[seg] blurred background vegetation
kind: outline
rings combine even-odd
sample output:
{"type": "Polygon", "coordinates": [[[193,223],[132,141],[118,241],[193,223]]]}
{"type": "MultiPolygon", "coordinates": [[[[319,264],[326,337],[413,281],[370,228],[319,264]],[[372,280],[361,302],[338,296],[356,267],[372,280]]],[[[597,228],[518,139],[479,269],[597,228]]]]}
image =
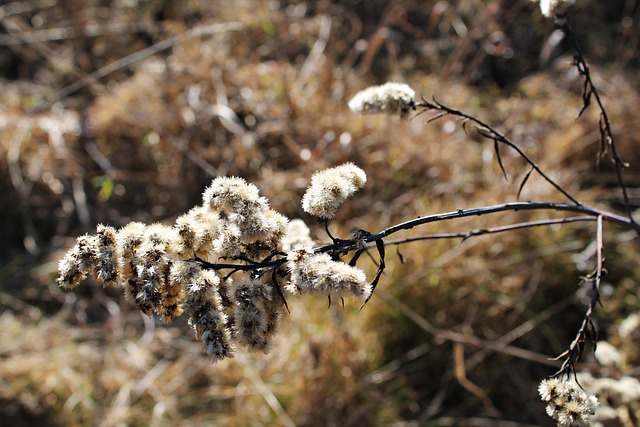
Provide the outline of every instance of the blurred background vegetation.
{"type": "MultiPolygon", "coordinates": [[[[579,200],[616,212],[622,205],[610,164],[598,161],[598,112],[592,108],[577,119],[582,104],[580,79],[571,65],[571,52],[529,0],[396,0],[292,1],[34,0],[0,4],[0,204],[0,424],[16,426],[145,425],[302,425],[551,426],[536,392],[537,383],[559,366],[546,360],[561,353],[573,339],[590,296],[578,284],[593,267],[593,224],[532,229],[471,239],[430,241],[388,248],[388,267],[372,300],[361,312],[356,304],[326,306],[326,300],[293,299],[270,355],[238,353],[235,359],[212,365],[183,320],[165,326],[143,316],[122,298],[122,292],[89,280],[69,294],[55,287],[57,261],[78,235],[94,231],[98,222],[120,227],[133,220],[168,223],[200,201],[202,189],[217,175],[239,175],[256,184],[276,209],[292,218],[303,217],[321,242],[327,238],[300,207],[300,198],[313,171],[352,160],[368,173],[367,187],[346,204],[332,225],[335,234],[345,236],[355,227],[375,231],[414,216],[516,200],[518,185],[528,169],[512,151],[502,153],[509,180],[503,180],[491,145],[447,118],[428,124],[426,114],[408,121],[382,116],[359,117],[347,111],[347,99],[366,86],[392,80],[406,82],[421,95],[469,112],[501,129],[579,200]]],[[[634,210],[640,204],[639,83],[640,5],[634,0],[583,0],[570,9],[570,17],[609,112],[623,159],[631,164],[626,173],[634,210]]],[[[581,368],[600,376],[640,375],[637,347],[616,336],[621,320],[640,310],[637,236],[606,223],[604,305],[596,316],[601,336],[622,348],[625,363],[618,369],[601,368],[588,356],[581,368]]],[[[458,231],[545,217],[531,212],[437,224],[411,231],[410,235],[458,231]]],[[[565,201],[540,179],[532,176],[520,199],[565,201]]],[[[372,275],[376,266],[363,264],[372,275]]]]}

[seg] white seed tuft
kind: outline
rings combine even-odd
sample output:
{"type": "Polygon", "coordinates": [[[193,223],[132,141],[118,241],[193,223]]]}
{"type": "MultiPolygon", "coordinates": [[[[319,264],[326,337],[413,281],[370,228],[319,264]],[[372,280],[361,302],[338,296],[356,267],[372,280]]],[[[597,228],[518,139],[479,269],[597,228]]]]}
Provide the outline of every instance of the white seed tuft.
{"type": "Polygon", "coordinates": [[[363,187],[366,182],[366,175],[364,171],[350,162],[340,166],[320,171],[314,174],[302,200],[302,206],[304,211],[312,215],[325,220],[333,218],[337,211],[347,198],[351,196],[354,192],[363,187]]]}
{"type": "Polygon", "coordinates": [[[367,281],[366,276],[362,270],[340,261],[334,261],[327,253],[314,253],[307,249],[297,249],[290,252],[287,258],[290,275],[290,283],[285,286],[286,291],[293,294],[302,293],[322,293],[337,297],[342,297],[347,295],[364,300],[370,296],[372,291],[371,286],[367,281]]]}
{"type": "Polygon", "coordinates": [[[350,100],[348,104],[351,111],[360,114],[368,114],[385,113],[405,117],[411,110],[415,109],[414,103],[415,91],[407,85],[403,83],[398,83],[390,82],[379,86],[371,86],[359,92],[350,100]]]}
{"type": "Polygon", "coordinates": [[[543,380],[540,384],[538,388],[539,393],[542,401],[547,402],[546,413],[556,421],[559,426],[569,426],[578,427],[591,425],[591,418],[594,414],[595,410],[598,405],[598,401],[596,397],[587,393],[574,382],[564,381],[553,378],[543,380]]]}

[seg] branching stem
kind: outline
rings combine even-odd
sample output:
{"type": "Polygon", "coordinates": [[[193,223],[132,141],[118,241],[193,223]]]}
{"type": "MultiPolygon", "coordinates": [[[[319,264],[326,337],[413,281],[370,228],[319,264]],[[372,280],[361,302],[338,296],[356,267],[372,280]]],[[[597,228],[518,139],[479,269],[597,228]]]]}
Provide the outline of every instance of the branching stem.
{"type": "MultiPolygon", "coordinates": [[[[576,52],[574,56],[574,63],[580,75],[584,78],[583,97],[583,105],[580,114],[590,105],[590,101],[592,94],[595,99],[600,111],[600,123],[601,145],[601,150],[610,149],[619,187],[622,194],[627,215],[631,221],[635,223],[633,217],[626,184],[623,177],[622,170],[626,165],[618,154],[617,147],[613,134],[609,118],[597,88],[593,82],[591,75],[590,70],[569,20],[567,16],[561,16],[557,18],[556,24],[568,38],[576,52]]],[[[601,152],[601,156],[605,153],[601,152]]]]}
{"type": "Polygon", "coordinates": [[[615,214],[582,204],[578,205],[562,203],[548,202],[514,202],[503,204],[464,209],[443,213],[419,217],[393,226],[367,237],[365,240],[369,242],[386,237],[401,230],[407,230],[423,224],[458,218],[473,216],[478,216],[500,212],[511,211],[534,210],[543,210],[566,211],[584,214],[595,217],[600,216],[604,219],[631,228],[640,234],[640,226],[626,217],[615,214]]]}
{"type": "Polygon", "coordinates": [[[575,365],[582,355],[588,338],[590,337],[595,349],[595,345],[597,338],[597,329],[593,321],[593,315],[597,306],[600,302],[600,287],[602,278],[604,258],[603,255],[603,227],[602,216],[598,216],[596,224],[596,242],[597,252],[596,267],[594,272],[583,280],[591,284],[592,290],[590,303],[587,309],[580,327],[574,339],[567,350],[555,359],[564,359],[562,366],[555,376],[563,375],[568,378],[575,374],[575,365]]]}
{"type": "MultiPolygon", "coordinates": [[[[372,234],[351,239],[336,239],[335,243],[315,248],[314,252],[319,253],[324,252],[345,253],[362,248],[362,245],[375,242],[398,232],[411,229],[421,225],[437,222],[473,216],[479,216],[508,211],[529,211],[538,210],[565,211],[579,213],[591,218],[609,221],[627,227],[640,233],[640,225],[626,217],[585,205],[550,202],[515,202],[511,203],[464,209],[448,212],[423,216],[406,221],[372,234]]],[[[268,268],[278,268],[286,262],[285,256],[251,264],[219,263],[212,263],[201,260],[195,259],[203,268],[216,270],[233,269],[240,271],[249,271],[268,268]]],[[[512,229],[525,226],[544,225],[540,223],[504,225],[504,231],[510,227],[512,229]]],[[[544,220],[548,224],[575,221],[579,219],[555,219],[557,220],[544,220]]],[[[481,231],[471,232],[451,237],[463,237],[486,233],[481,231]]],[[[576,217],[582,220],[588,220],[584,217],[576,217]]]]}
{"type": "MultiPolygon", "coordinates": [[[[461,111],[447,106],[437,101],[429,102],[423,98],[421,102],[416,104],[416,108],[424,108],[425,110],[434,110],[440,112],[433,119],[438,119],[446,115],[453,115],[474,123],[479,126],[478,131],[480,135],[491,140],[507,145],[517,152],[539,175],[572,202],[576,205],[582,205],[579,201],[572,196],[563,188],[546,174],[540,168],[524,151],[508,138],[490,125],[479,119],[461,111]]],[[[499,152],[497,152],[498,160],[503,173],[505,173],[500,156],[499,152]]]]}
{"type": "Polygon", "coordinates": [[[596,218],[589,216],[573,216],[575,217],[560,218],[535,221],[529,221],[487,228],[483,228],[472,230],[465,232],[439,233],[394,240],[387,240],[384,245],[397,245],[419,241],[427,240],[448,239],[452,239],[459,238],[463,240],[478,236],[489,234],[494,234],[528,228],[563,224],[577,222],[596,221],[596,218]]]}

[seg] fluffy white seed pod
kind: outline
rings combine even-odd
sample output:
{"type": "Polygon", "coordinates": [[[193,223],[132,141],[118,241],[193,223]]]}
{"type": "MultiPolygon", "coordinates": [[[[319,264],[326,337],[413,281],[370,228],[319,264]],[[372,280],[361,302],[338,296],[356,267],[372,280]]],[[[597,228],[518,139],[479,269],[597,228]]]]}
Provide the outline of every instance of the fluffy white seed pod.
{"type": "Polygon", "coordinates": [[[77,238],[76,243],[65,255],[60,261],[58,267],[59,273],[58,284],[65,289],[74,289],[80,282],[86,278],[87,274],[94,274],[97,263],[97,257],[96,255],[98,243],[97,235],[84,235],[77,238]]]}
{"type": "Polygon", "coordinates": [[[133,263],[135,252],[143,240],[146,228],[145,224],[138,222],[131,222],[117,232],[116,241],[116,253],[121,276],[125,278],[133,274],[136,265],[133,263]]]}
{"type": "Polygon", "coordinates": [[[183,302],[185,294],[184,287],[195,282],[197,278],[201,275],[201,269],[198,263],[193,262],[176,260],[170,263],[168,274],[163,286],[160,290],[162,303],[158,313],[162,315],[164,322],[170,322],[172,318],[180,316],[183,311],[183,302]]]}
{"type": "Polygon", "coordinates": [[[572,382],[555,379],[545,379],[540,384],[538,388],[539,393],[542,400],[548,403],[546,410],[547,414],[557,422],[559,426],[590,426],[592,417],[598,404],[598,400],[595,396],[588,394],[576,384],[572,382]]]}
{"type": "Polygon", "coordinates": [[[283,303],[273,284],[267,283],[261,279],[256,280],[249,280],[239,285],[235,292],[234,324],[235,334],[239,342],[252,350],[268,353],[272,338],[276,332],[281,319],[283,303]]]}
{"type": "Polygon", "coordinates": [[[274,210],[270,209],[244,218],[237,222],[238,216],[230,214],[229,221],[237,224],[241,231],[241,242],[248,244],[258,242],[264,242],[271,246],[282,238],[285,232],[288,218],[274,210]]]}
{"type": "Polygon", "coordinates": [[[205,207],[195,207],[177,219],[174,227],[178,237],[172,250],[179,259],[190,259],[196,256],[206,260],[209,256],[212,250],[213,241],[217,236],[220,221],[219,214],[205,207]]]}
{"type": "Polygon", "coordinates": [[[406,116],[411,110],[415,109],[414,103],[415,91],[407,85],[403,83],[398,83],[391,82],[378,86],[371,86],[359,92],[350,100],[348,104],[351,111],[360,114],[368,114],[383,113],[395,115],[406,116]]]}
{"type": "Polygon", "coordinates": [[[337,297],[350,296],[364,300],[371,295],[372,290],[363,271],[340,261],[333,261],[327,253],[313,253],[308,249],[298,249],[290,252],[287,257],[287,263],[290,274],[290,281],[285,287],[286,291],[293,294],[302,293],[322,293],[337,297]]]}
{"type": "Polygon", "coordinates": [[[285,234],[282,239],[280,248],[283,252],[287,253],[294,249],[297,249],[305,247],[312,247],[316,244],[310,235],[310,230],[306,223],[300,219],[292,219],[287,225],[285,234]]]}
{"type": "Polygon", "coordinates": [[[176,236],[175,229],[159,224],[152,224],[146,228],[140,244],[135,251],[132,263],[135,273],[129,283],[129,289],[139,309],[150,316],[154,312],[162,312],[163,296],[167,290],[167,279],[172,260],[168,250],[176,236]]]}
{"type": "Polygon", "coordinates": [[[243,248],[241,244],[242,231],[238,225],[234,222],[221,220],[219,224],[218,234],[213,242],[213,250],[217,257],[221,257],[230,258],[238,256],[242,254],[243,248]]]}
{"type": "Polygon", "coordinates": [[[76,286],[88,275],[102,281],[105,286],[116,283],[120,276],[117,252],[117,232],[112,226],[98,225],[97,234],[80,236],[77,240],[75,246],[68,251],[59,264],[59,276],[58,283],[65,288],[70,289],[76,286]]]}
{"type": "Polygon", "coordinates": [[[187,295],[184,305],[184,311],[189,315],[189,323],[194,329],[196,339],[204,341],[204,351],[210,355],[214,362],[232,356],[232,347],[230,343],[230,332],[227,326],[227,317],[224,311],[219,292],[220,278],[212,271],[203,269],[193,282],[186,287],[187,295]]]}
{"type": "Polygon", "coordinates": [[[185,286],[193,284],[200,275],[202,270],[199,264],[195,262],[181,261],[183,262],[174,262],[170,268],[168,280],[174,286],[185,286]]]}
{"type": "Polygon", "coordinates": [[[304,211],[312,215],[325,220],[332,219],[344,201],[356,191],[364,186],[366,182],[366,175],[363,170],[351,163],[350,163],[316,172],[312,177],[310,186],[307,189],[302,200],[302,206],[304,211]]]}
{"type": "Polygon", "coordinates": [[[248,215],[247,210],[266,210],[268,206],[266,199],[259,196],[259,190],[255,185],[247,183],[244,179],[237,177],[219,177],[214,179],[210,185],[203,194],[203,206],[228,214],[232,212],[242,215],[248,215]]]}

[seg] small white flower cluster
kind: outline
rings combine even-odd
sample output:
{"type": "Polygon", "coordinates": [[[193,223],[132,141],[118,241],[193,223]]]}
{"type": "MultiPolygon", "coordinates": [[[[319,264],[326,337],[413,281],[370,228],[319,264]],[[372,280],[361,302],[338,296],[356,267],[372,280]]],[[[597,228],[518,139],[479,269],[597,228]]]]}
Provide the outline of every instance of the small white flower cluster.
{"type": "Polygon", "coordinates": [[[576,0],[530,0],[539,3],[540,9],[542,13],[545,17],[553,17],[558,8],[565,7],[574,4],[576,0]]]}
{"type": "Polygon", "coordinates": [[[382,85],[369,87],[359,92],[349,101],[348,105],[351,111],[360,114],[366,114],[385,113],[405,117],[410,111],[415,109],[414,97],[416,92],[407,85],[403,83],[388,82],[382,85]]]}
{"type": "Polygon", "coordinates": [[[547,414],[557,422],[559,426],[580,427],[592,426],[591,419],[595,412],[598,402],[597,398],[593,395],[588,394],[583,390],[574,382],[560,380],[554,378],[543,380],[540,384],[538,390],[542,400],[548,403],[546,409],[547,414]]]}
{"type": "Polygon", "coordinates": [[[347,163],[336,167],[317,172],[312,177],[310,186],[307,189],[302,200],[302,206],[304,211],[314,216],[324,220],[332,219],[335,215],[337,211],[347,198],[365,185],[366,181],[366,175],[364,171],[351,163],[347,163]]]}
{"type": "MultiPolygon", "coordinates": [[[[204,349],[214,361],[232,356],[233,342],[246,346],[251,350],[268,351],[281,319],[284,300],[278,281],[283,281],[284,290],[290,293],[318,292],[340,297],[347,295],[362,299],[369,297],[371,288],[363,271],[325,253],[313,253],[309,228],[300,220],[291,221],[269,207],[268,200],[260,195],[257,187],[240,178],[219,177],[203,192],[203,204],[193,208],[178,218],[173,226],[133,222],[118,230],[110,226],[98,225],[96,235],[82,235],[59,263],[58,285],[71,290],[89,275],[103,281],[104,285],[119,284],[124,288],[125,296],[147,315],[158,314],[166,323],[183,313],[187,315],[196,337],[204,343],[204,349]],[[243,273],[237,283],[223,272],[224,267],[215,267],[221,260],[232,263],[226,270],[241,266],[251,274],[243,273]]],[[[303,200],[304,210],[324,219],[332,218],[343,201],[366,183],[366,174],[352,163],[316,173],[303,200]]]]}

